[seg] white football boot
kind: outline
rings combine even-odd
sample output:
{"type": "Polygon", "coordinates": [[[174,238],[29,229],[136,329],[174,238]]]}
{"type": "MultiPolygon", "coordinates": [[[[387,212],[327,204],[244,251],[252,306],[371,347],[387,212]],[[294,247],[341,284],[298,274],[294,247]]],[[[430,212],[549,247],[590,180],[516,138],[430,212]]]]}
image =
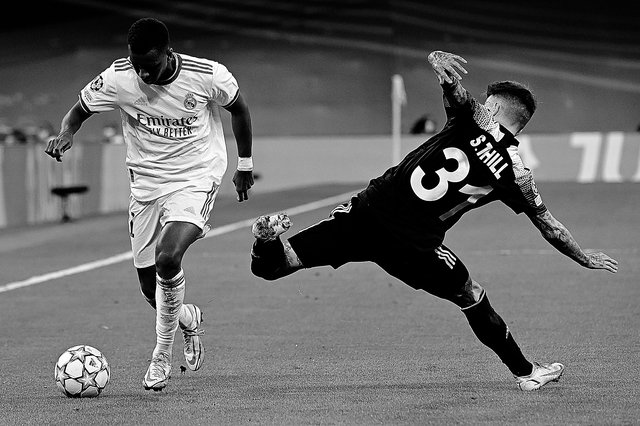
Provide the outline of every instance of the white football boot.
{"type": "Polygon", "coordinates": [[[286,214],[282,213],[269,216],[262,216],[257,219],[252,226],[252,232],[255,238],[262,241],[271,241],[276,239],[280,235],[287,231],[291,226],[291,220],[286,214]]]}
{"type": "Polygon", "coordinates": [[[205,332],[199,327],[203,321],[203,315],[201,311],[196,305],[190,304],[183,305],[190,311],[193,319],[192,323],[188,326],[183,328],[181,324],[180,326],[183,334],[184,346],[183,351],[188,368],[193,371],[199,370],[204,360],[204,355],[205,349],[201,337],[205,332]]]}
{"type": "Polygon", "coordinates": [[[143,385],[146,390],[150,390],[159,391],[166,387],[170,376],[171,368],[171,362],[169,354],[164,352],[160,352],[153,357],[143,380],[143,385]]]}
{"type": "Polygon", "coordinates": [[[550,382],[558,382],[565,369],[564,365],[560,363],[543,363],[533,362],[533,370],[531,374],[526,376],[513,376],[516,378],[516,382],[520,390],[527,391],[537,390],[543,386],[550,382]]]}

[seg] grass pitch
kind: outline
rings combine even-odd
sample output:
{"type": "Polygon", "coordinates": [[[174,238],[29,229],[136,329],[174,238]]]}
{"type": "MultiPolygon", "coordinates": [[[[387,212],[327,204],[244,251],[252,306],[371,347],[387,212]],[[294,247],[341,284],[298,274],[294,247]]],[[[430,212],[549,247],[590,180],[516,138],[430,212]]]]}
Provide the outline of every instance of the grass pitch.
{"type": "MultiPolygon", "coordinates": [[[[249,271],[249,253],[252,237],[248,227],[200,241],[188,250],[184,265],[187,282],[186,302],[197,302],[205,313],[206,360],[200,372],[179,371],[184,362],[179,339],[174,351],[174,371],[167,390],[156,393],[144,390],[141,383],[155,341],[154,313],[140,295],[133,266],[130,260],[0,293],[1,424],[483,424],[636,424],[640,418],[638,379],[640,375],[639,215],[640,186],[636,184],[539,184],[540,190],[551,212],[566,225],[584,248],[601,249],[620,261],[618,275],[584,269],[557,252],[542,239],[526,217],[513,215],[505,206],[495,203],[470,213],[449,233],[446,241],[486,289],[494,307],[503,316],[526,355],[534,360],[563,362],[568,367],[562,380],[533,393],[521,392],[497,357],[475,339],[463,316],[453,304],[407,287],[370,263],[349,264],[335,271],[328,267],[302,271],[273,283],[254,278],[249,271]],[[112,379],[101,396],[94,399],[68,399],[57,390],[53,377],[53,365],[62,351],[75,344],[89,344],[101,350],[111,364],[112,379]]],[[[0,286],[129,251],[126,214],[0,232],[0,286]]],[[[224,197],[215,202],[212,225],[216,227],[361,188],[361,185],[334,185],[255,195],[242,205],[224,197]]],[[[293,216],[293,233],[327,216],[333,205],[293,216]]]]}

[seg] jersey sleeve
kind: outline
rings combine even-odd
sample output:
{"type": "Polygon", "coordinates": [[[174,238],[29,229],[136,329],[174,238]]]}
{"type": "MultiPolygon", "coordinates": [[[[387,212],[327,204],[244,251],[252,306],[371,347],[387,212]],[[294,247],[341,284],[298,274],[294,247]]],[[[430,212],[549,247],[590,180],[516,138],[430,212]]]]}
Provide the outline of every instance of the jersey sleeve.
{"type": "Polygon", "coordinates": [[[213,78],[213,101],[217,104],[224,107],[230,106],[237,98],[239,91],[239,86],[234,76],[228,70],[223,64],[218,64],[214,67],[213,78]]]}
{"type": "Polygon", "coordinates": [[[114,66],[112,65],[85,86],[81,91],[79,96],[80,102],[84,110],[89,113],[95,113],[111,111],[117,107],[117,95],[114,66]]]}
{"type": "Polygon", "coordinates": [[[525,167],[518,153],[516,146],[511,146],[507,149],[513,163],[513,167],[515,178],[515,188],[512,193],[502,197],[502,201],[512,209],[517,214],[524,213],[530,216],[534,216],[544,213],[547,209],[542,200],[534,180],[533,175],[529,169],[525,167]]]}

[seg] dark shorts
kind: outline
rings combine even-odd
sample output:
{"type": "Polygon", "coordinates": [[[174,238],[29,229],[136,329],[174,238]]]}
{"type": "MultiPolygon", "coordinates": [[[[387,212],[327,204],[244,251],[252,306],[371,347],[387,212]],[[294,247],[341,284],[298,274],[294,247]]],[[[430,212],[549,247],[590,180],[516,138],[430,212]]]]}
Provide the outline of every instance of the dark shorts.
{"type": "Polygon", "coordinates": [[[288,240],[304,266],[308,268],[327,265],[337,268],[347,263],[368,261],[376,263],[387,272],[417,290],[423,290],[440,297],[447,298],[461,289],[469,278],[469,272],[461,260],[446,246],[440,245],[434,248],[420,249],[404,244],[392,235],[387,234],[383,226],[372,217],[368,208],[359,206],[359,199],[353,198],[350,202],[337,206],[326,219],[299,232],[288,240]]]}

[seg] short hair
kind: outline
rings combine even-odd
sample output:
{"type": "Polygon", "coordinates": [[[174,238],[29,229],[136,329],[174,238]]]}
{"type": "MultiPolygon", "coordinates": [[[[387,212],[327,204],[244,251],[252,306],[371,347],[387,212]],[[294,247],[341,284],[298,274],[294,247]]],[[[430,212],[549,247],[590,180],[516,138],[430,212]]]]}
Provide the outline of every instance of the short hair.
{"type": "Polygon", "coordinates": [[[129,29],[127,40],[132,53],[141,54],[145,54],[154,49],[161,51],[169,46],[169,33],[165,24],[157,19],[151,18],[142,18],[133,23],[129,29]]]}
{"type": "Polygon", "coordinates": [[[534,95],[530,89],[521,83],[513,81],[498,81],[489,84],[487,88],[487,98],[492,95],[506,100],[511,106],[510,114],[512,119],[523,127],[532,117],[537,107],[537,101],[534,95]]]}

